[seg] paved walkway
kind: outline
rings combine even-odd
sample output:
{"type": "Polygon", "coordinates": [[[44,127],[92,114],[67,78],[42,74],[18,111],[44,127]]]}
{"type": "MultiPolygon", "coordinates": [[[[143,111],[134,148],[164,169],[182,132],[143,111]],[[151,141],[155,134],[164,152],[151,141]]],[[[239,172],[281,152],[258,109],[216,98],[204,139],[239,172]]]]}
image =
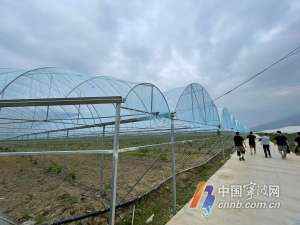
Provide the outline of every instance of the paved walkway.
{"type": "MultiPolygon", "coordinates": [[[[231,159],[207,181],[207,185],[213,185],[214,189],[213,193],[215,197],[214,205],[212,211],[209,216],[203,217],[201,208],[203,200],[201,202],[196,209],[190,209],[188,204],[175,215],[166,225],[300,225],[300,157],[293,154],[288,154],[287,160],[282,160],[276,147],[272,144],[271,149],[272,158],[265,159],[261,145],[258,143],[257,155],[253,156],[249,155],[249,149],[247,146],[246,161],[241,163],[237,158],[236,153],[232,155],[231,159]],[[241,185],[248,184],[252,181],[257,184],[253,186],[257,196],[247,200],[251,195],[246,186],[242,188],[242,197],[233,196],[231,192],[233,185],[241,185]],[[227,209],[221,208],[224,202],[236,202],[241,201],[244,208],[227,209]],[[260,209],[253,209],[245,208],[248,201],[251,202],[253,207],[260,207],[255,205],[262,203],[268,208],[260,209]],[[276,189],[279,185],[279,197],[272,194],[272,197],[268,196],[269,192],[263,192],[276,189]],[[270,209],[271,206],[274,206],[280,204],[280,209],[270,209]],[[227,194],[219,190],[224,186],[223,190],[230,191],[227,194]],[[274,185],[272,188],[270,185],[274,185]]],[[[202,199],[206,197],[205,192],[202,199]]]]}

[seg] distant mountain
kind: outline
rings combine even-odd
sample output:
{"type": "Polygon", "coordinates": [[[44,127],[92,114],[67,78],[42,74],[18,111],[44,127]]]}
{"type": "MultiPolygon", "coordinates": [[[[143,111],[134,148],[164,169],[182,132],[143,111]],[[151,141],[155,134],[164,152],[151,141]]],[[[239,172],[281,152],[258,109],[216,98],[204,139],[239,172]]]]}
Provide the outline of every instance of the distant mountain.
{"type": "Polygon", "coordinates": [[[275,121],[260,125],[250,128],[255,131],[258,131],[269,130],[283,127],[290,126],[295,126],[300,125],[300,113],[299,113],[292,116],[287,117],[287,118],[275,121]]]}

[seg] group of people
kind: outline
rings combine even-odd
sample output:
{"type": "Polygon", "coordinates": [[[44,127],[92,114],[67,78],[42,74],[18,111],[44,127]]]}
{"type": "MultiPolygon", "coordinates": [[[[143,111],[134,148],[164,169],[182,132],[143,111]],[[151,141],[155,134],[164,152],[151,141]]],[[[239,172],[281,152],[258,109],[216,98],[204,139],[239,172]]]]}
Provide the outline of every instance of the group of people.
{"type": "MultiPolygon", "coordinates": [[[[278,146],[278,150],[282,157],[282,159],[286,159],[287,153],[291,152],[290,151],[287,137],[280,131],[278,131],[273,139],[274,143],[278,146]]],[[[236,134],[234,137],[234,143],[237,151],[237,155],[238,155],[240,161],[245,161],[245,150],[246,152],[245,140],[240,134],[239,132],[236,132],[236,134]]],[[[261,143],[263,147],[264,153],[266,158],[271,158],[270,145],[270,137],[266,135],[264,135],[258,139],[261,143]]],[[[252,130],[247,137],[248,141],[249,141],[250,153],[252,155],[256,154],[256,137],[253,133],[252,130]]],[[[300,151],[300,131],[299,133],[298,131],[297,136],[294,140],[296,145],[295,152],[296,153],[300,151]]]]}

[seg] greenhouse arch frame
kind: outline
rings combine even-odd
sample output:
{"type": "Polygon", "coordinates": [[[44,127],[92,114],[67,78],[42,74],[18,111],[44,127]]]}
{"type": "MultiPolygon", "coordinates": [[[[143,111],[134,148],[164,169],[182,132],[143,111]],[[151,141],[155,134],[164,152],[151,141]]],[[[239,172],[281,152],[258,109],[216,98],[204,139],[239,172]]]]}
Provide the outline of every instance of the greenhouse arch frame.
{"type": "MultiPolygon", "coordinates": [[[[6,127],[0,127],[1,140],[14,140],[25,137],[30,138],[49,138],[49,133],[56,133],[55,138],[63,138],[69,136],[98,134],[102,132],[101,127],[109,133],[114,136],[112,155],[113,161],[112,188],[110,224],[114,224],[116,201],[116,189],[119,143],[119,134],[124,133],[152,132],[159,132],[164,131],[170,133],[170,142],[172,157],[172,177],[173,213],[176,213],[176,188],[175,131],[179,128],[183,130],[193,131],[195,129],[211,132],[215,130],[229,130],[233,120],[235,125],[234,130],[246,131],[245,127],[231,115],[227,109],[219,115],[218,110],[212,98],[203,86],[197,83],[192,83],[180,88],[176,88],[164,93],[158,87],[151,83],[136,83],[105,76],[93,76],[63,71],[52,67],[42,67],[26,71],[10,69],[0,69],[1,98],[0,103],[0,123],[6,127]],[[93,97],[99,97],[103,98],[116,97],[122,98],[122,102],[108,102],[104,105],[94,104],[86,100],[93,97]],[[40,99],[47,101],[46,105],[41,103],[20,108],[12,105],[8,107],[8,102],[29,101],[40,99]],[[51,103],[63,98],[67,101],[78,99],[83,100],[79,103],[65,104],[56,105],[51,103]],[[230,125],[223,125],[223,113],[227,114],[225,118],[230,125]],[[12,79],[8,74],[17,72],[12,79]],[[86,133],[78,133],[78,130],[86,131],[86,133]],[[6,132],[7,129],[12,131],[10,133],[6,132]]],[[[27,152],[11,153],[1,152],[0,156],[17,155],[31,155],[27,152]]],[[[86,151],[87,154],[98,154],[104,151],[86,151]]],[[[57,152],[57,154],[76,154],[71,151],[57,152]]],[[[32,152],[33,156],[38,152],[32,152]]],[[[48,151],[43,154],[50,154],[48,151]]]]}

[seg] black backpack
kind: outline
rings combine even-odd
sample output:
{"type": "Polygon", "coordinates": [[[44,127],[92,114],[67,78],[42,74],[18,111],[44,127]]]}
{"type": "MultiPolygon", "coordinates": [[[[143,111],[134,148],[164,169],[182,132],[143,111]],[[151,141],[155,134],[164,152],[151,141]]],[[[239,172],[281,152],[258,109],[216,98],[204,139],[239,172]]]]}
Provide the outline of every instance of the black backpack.
{"type": "Polygon", "coordinates": [[[288,144],[287,146],[287,151],[288,155],[290,153],[290,149],[288,144]]]}

